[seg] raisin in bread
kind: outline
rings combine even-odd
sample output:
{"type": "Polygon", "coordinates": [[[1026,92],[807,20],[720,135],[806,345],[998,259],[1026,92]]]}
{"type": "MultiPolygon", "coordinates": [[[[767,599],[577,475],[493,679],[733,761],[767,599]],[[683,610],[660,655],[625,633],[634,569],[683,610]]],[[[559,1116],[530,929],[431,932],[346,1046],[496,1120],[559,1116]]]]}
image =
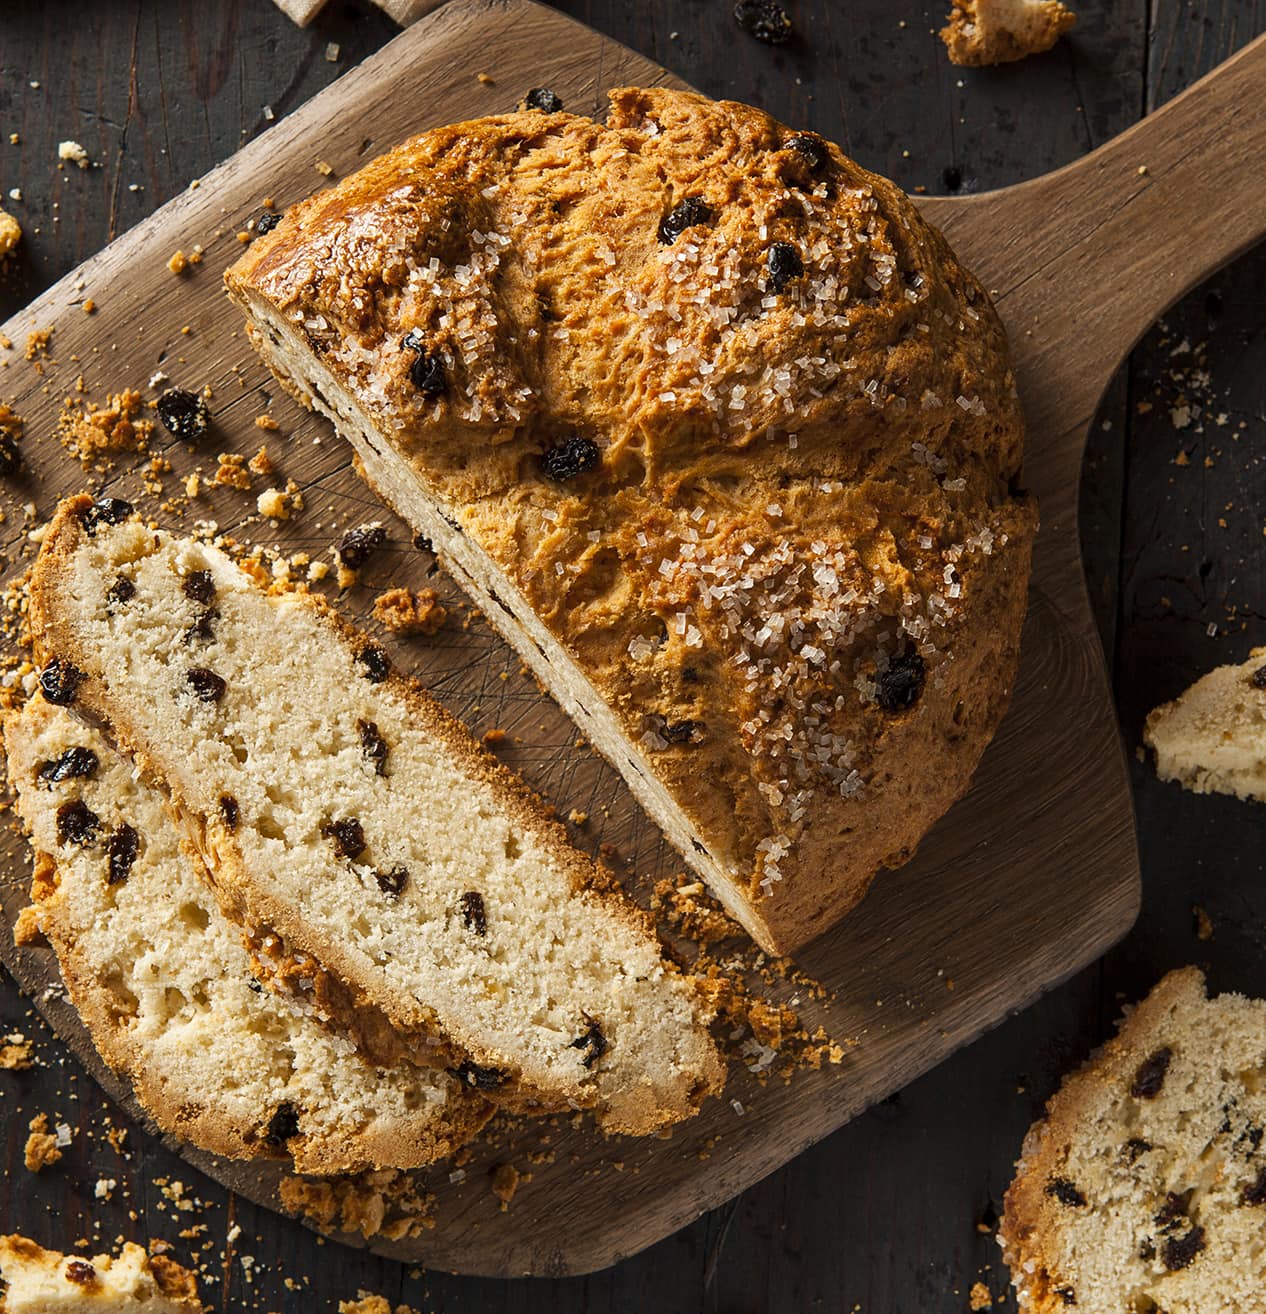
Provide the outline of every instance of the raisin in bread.
{"type": "Polygon", "coordinates": [[[1125,1020],[1118,1033],[1084,1068],[1067,1078],[1025,1140],[1016,1178],[1007,1194],[1000,1236],[1023,1314],[1063,1314],[1069,1307],[1088,1314],[1241,1314],[1266,1309],[1266,1005],[1231,993],[1208,999],[1201,972],[1189,967],[1169,974],[1125,1020]]]}
{"type": "Polygon", "coordinates": [[[162,795],[139,778],[99,733],[38,695],[4,721],[4,743],[18,810],[36,852],[34,895],[41,929],[57,953],[66,987],[105,1062],[128,1077],[138,1099],[161,1129],[226,1158],[291,1155],[300,1172],[326,1174],[421,1166],[455,1150],[485,1122],[491,1107],[443,1071],[404,1064],[382,1069],[366,1061],[354,1047],[258,984],[238,928],[224,918],[208,885],[201,861],[167,814],[162,795]]]}
{"type": "Polygon", "coordinates": [[[225,275],[256,345],[283,385],[331,419],[354,446],[367,481],[422,535],[726,906],[764,948],[786,953],[828,927],[858,901],[878,868],[904,863],[931,824],[962,794],[1004,711],[1015,672],[1035,518],[1033,503],[1016,490],[1024,429],[1003,330],[987,296],[902,193],[811,133],[793,133],[756,109],[666,90],[615,91],[608,122],[534,110],[428,131],[292,210],[225,275]]]}
{"type": "Polygon", "coordinates": [[[1144,742],[1153,750],[1158,775],[1197,793],[1221,792],[1247,799],[1266,800],[1266,648],[1258,648],[1244,664],[1219,667],[1207,674],[1174,700],[1151,711],[1144,728],[1144,742]]]}
{"type": "Polygon", "coordinates": [[[952,0],[953,6],[948,22],[940,34],[953,63],[964,66],[981,66],[1016,61],[1051,48],[1076,21],[1076,15],[1059,0],[952,0]]]}
{"type": "Polygon", "coordinates": [[[88,1257],[47,1250],[24,1236],[0,1236],[0,1274],[5,1288],[0,1297],[0,1314],[203,1314],[194,1274],[163,1254],[149,1255],[141,1246],[126,1242],[117,1256],[99,1255],[88,1257]]]}
{"type": "Polygon", "coordinates": [[[415,684],[389,672],[386,655],[312,596],[268,593],[219,550],[121,518],[130,506],[80,497],[63,503],[47,530],[31,581],[30,624],[44,671],[43,692],[104,719],[137,764],[163,783],[204,859],[225,910],[249,931],[258,957],[283,985],[308,991],[324,1013],[352,1031],[378,1062],[399,1059],[452,1068],[467,1084],[523,1108],[593,1107],[606,1129],[644,1134],[691,1115],[724,1078],[702,987],[666,961],[647,917],[606,884],[603,871],[574,849],[534,796],[415,684]]]}

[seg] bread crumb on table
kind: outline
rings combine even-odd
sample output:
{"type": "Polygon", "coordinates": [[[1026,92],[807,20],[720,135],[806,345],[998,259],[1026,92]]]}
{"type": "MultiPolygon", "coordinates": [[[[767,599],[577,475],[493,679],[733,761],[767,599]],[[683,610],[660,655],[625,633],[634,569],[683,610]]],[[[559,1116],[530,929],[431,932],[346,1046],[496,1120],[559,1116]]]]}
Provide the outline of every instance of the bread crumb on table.
{"type": "Polygon", "coordinates": [[[992,1307],[992,1298],[988,1288],[983,1282],[977,1281],[972,1286],[969,1293],[969,1310],[978,1311],[992,1307]]]}
{"type": "Polygon", "coordinates": [[[983,66],[1015,61],[1049,49],[1076,20],[1076,15],[1058,0],[952,0],[953,7],[947,24],[940,33],[952,63],[963,66],[983,66]]]}
{"type": "Polygon", "coordinates": [[[58,1136],[47,1131],[48,1121],[46,1114],[41,1113],[29,1122],[29,1135],[25,1146],[24,1159],[26,1168],[30,1171],[36,1173],[59,1162],[62,1157],[62,1150],[58,1143],[58,1136]]]}
{"type": "Polygon", "coordinates": [[[391,632],[401,635],[433,635],[441,629],[448,616],[447,610],[438,600],[435,590],[427,588],[415,593],[406,588],[401,587],[386,591],[375,598],[373,605],[373,618],[391,632]]]}
{"type": "Polygon", "coordinates": [[[85,147],[73,140],[64,140],[58,144],[58,154],[59,160],[76,164],[81,169],[87,169],[91,161],[85,147]]]}
{"type": "Polygon", "coordinates": [[[177,249],[168,260],[167,265],[168,270],[172,273],[178,275],[182,274],[187,271],[190,262],[183,250],[177,249]]]}
{"type": "Polygon", "coordinates": [[[0,258],[5,257],[15,249],[23,235],[21,226],[16,218],[0,208],[0,258]]]}
{"type": "Polygon", "coordinates": [[[32,1043],[21,1034],[15,1033],[2,1038],[3,1043],[0,1043],[0,1070],[19,1071],[30,1069],[34,1064],[32,1043]]]}
{"type": "MultiPolygon", "coordinates": [[[[339,1314],[393,1314],[391,1305],[384,1297],[360,1292],[357,1301],[340,1301],[338,1308],[339,1314]]],[[[408,1305],[396,1305],[394,1314],[421,1314],[408,1305]]]]}
{"type": "Polygon", "coordinates": [[[214,485],[233,488],[241,491],[248,491],[251,485],[250,474],[246,467],[246,458],[238,453],[224,452],[219,454],[217,470],[211,481],[214,485]]]}

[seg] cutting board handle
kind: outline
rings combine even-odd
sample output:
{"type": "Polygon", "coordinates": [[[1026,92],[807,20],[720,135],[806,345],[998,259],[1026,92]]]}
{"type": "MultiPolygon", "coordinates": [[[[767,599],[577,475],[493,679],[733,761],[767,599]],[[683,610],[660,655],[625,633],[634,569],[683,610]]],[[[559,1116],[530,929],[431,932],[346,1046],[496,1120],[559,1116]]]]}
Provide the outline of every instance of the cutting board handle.
{"type": "Polygon", "coordinates": [[[964,258],[992,290],[1023,365],[1021,383],[1031,426],[1069,434],[1089,421],[1108,382],[1139,337],[1178,298],[1216,270],[1266,236],[1266,39],[1264,35],[1142,122],[1080,160],[1049,175],[997,192],[970,197],[931,214],[944,228],[964,258]],[[1041,388],[1023,386],[1036,370],[1041,372],[1041,388]]]}

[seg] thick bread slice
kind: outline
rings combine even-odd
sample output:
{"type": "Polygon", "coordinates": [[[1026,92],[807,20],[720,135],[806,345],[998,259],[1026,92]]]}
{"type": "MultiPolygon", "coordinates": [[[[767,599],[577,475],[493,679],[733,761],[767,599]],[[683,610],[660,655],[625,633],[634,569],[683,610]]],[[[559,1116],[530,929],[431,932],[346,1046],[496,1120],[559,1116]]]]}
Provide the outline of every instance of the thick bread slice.
{"type": "Polygon", "coordinates": [[[1174,700],[1151,711],[1144,727],[1144,743],[1154,751],[1157,772],[1162,780],[1173,781],[1196,793],[1218,792],[1266,802],[1266,648],[1257,648],[1245,663],[1214,668],[1174,700]]]}
{"type": "Polygon", "coordinates": [[[611,764],[674,845],[764,949],[792,952],[858,903],[878,869],[905,863],[933,821],[962,793],[1010,698],[1023,614],[1036,508],[1017,487],[1024,430],[1003,330],[986,294],[899,190],[812,134],[796,133],[748,107],[668,90],[615,91],[608,121],[527,111],[434,129],[290,210],[225,276],[259,350],[284,387],[331,419],[354,447],[366,479],[420,534],[611,764]]]}
{"type": "Polygon", "coordinates": [[[281,980],[305,989],[381,1061],[401,1057],[448,1068],[497,1099],[538,1108],[593,1106],[606,1129],[644,1134],[688,1116],[724,1079],[700,986],[667,962],[646,916],[604,884],[603,870],[572,848],[533,795],[414,683],[388,673],[385,654],[313,597],[267,593],[220,551],[127,521],[111,523],[83,496],[62,504],[43,542],[32,577],[30,622],[40,660],[78,668],[75,706],[108,720],[119,743],[164,785],[200,851],[228,914],[247,928],[281,980]]]}
{"type": "Polygon", "coordinates": [[[195,1274],[164,1255],[149,1256],[142,1247],[128,1241],[117,1255],[69,1255],[46,1249],[27,1238],[16,1234],[0,1237],[0,1273],[6,1288],[0,1298],[0,1314],[202,1314],[203,1306],[198,1297],[195,1274]]]}
{"type": "Polygon", "coordinates": [[[141,1104],[162,1130],[230,1159],[291,1154],[298,1171],[313,1174],[354,1173],[365,1169],[418,1167],[452,1152],[486,1122],[491,1106],[444,1071],[407,1064],[376,1068],[342,1038],[256,982],[239,929],[224,917],[207,882],[202,861],[167,814],[163,795],[140,779],[97,731],[38,695],[4,721],[4,743],[18,811],[36,852],[35,897],[41,929],[56,950],[66,987],[105,1062],[128,1077],[141,1104]]]}
{"type": "Polygon", "coordinates": [[[1203,976],[1195,967],[1170,973],[1124,1021],[1116,1037],[1062,1085],[1026,1138],[1014,1181],[1007,1194],[999,1237],[1024,1314],[1224,1314],[1261,1314],[1266,1306],[1266,1004],[1231,993],[1207,999],[1203,976]]]}

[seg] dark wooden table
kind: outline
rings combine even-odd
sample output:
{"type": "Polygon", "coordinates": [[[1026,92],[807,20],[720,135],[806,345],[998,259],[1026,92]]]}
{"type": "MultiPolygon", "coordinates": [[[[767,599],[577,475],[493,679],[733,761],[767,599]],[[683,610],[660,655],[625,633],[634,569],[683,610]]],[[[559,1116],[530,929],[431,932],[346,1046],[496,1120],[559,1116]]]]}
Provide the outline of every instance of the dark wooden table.
{"type": "MultiPolygon", "coordinates": [[[[134,1126],[121,1159],[100,1132],[125,1121],[50,1035],[7,977],[0,981],[0,1030],[36,1037],[39,1067],[0,1075],[5,1171],[0,1187],[0,1231],[20,1230],[47,1243],[164,1237],[205,1264],[205,1296],[218,1310],[328,1311],[363,1288],[429,1311],[772,1312],[811,1310],[922,1314],[966,1310],[972,1283],[984,1282],[999,1309],[1011,1306],[991,1229],[1022,1135],[1063,1072],[1101,1040],[1125,1000],[1145,992],[1167,968],[1194,961],[1208,968],[1215,987],[1266,995],[1266,808],[1183,794],[1133,763],[1144,878],[1144,910],[1132,935],[1100,963],[713,1215],[612,1271],[574,1280],[498,1282],[422,1273],[322,1242],[301,1227],[226,1195],[134,1126]],[[61,1165],[34,1177],[21,1164],[28,1120],[37,1112],[57,1113],[78,1131],[61,1165]],[[206,1207],[179,1212],[158,1184],[180,1180],[206,1207]],[[95,1198],[98,1181],[114,1179],[109,1199],[95,1198]]],[[[933,34],[944,14],[908,0],[791,0],[799,39],[774,51],[736,30],[726,0],[562,0],[567,11],[654,58],[711,94],[747,100],[836,139],[855,157],[912,190],[981,190],[1034,176],[1075,158],[1134,122],[1266,28],[1263,0],[1106,0],[1086,6],[1073,36],[1048,55],[998,70],[955,70],[933,34]]],[[[258,133],[386,41],[395,29],[376,9],[335,0],[311,30],[299,32],[266,0],[34,0],[6,6],[0,30],[0,190],[28,233],[20,255],[0,268],[1,319],[258,133]],[[57,168],[57,143],[82,142],[96,166],[57,168]]],[[[1106,396],[1083,478],[1083,547],[1128,746],[1135,747],[1146,711],[1216,663],[1241,659],[1266,633],[1266,253],[1259,249],[1175,307],[1141,344],[1106,396]]]]}

